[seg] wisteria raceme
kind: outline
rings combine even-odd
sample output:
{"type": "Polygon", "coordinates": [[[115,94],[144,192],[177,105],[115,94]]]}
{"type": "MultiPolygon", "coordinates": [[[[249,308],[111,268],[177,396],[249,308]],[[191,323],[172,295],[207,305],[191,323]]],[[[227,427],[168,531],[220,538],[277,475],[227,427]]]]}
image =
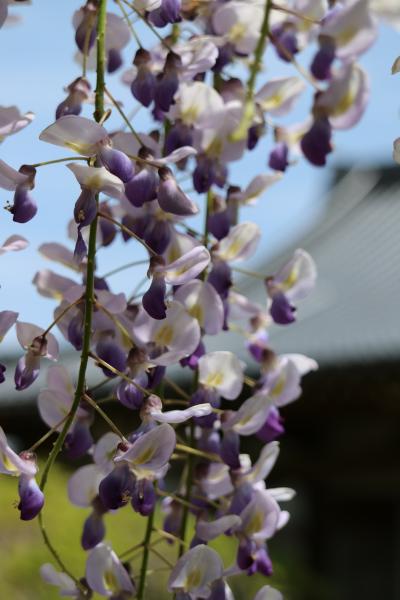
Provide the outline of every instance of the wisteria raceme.
{"type": "MultiPolygon", "coordinates": [[[[62,199],[71,206],[68,232],[72,247],[48,240],[38,248],[43,256],[70,269],[69,277],[46,268],[37,272],[32,280],[39,294],[58,302],[47,329],[22,320],[12,309],[0,311],[0,341],[14,325],[23,353],[15,367],[15,389],[26,390],[38,378],[43,358],[61,362],[47,369],[47,385],[38,393],[38,411],[56,440],[37,480],[38,463],[34,452],[48,436],[17,455],[0,427],[0,472],[19,477],[20,519],[35,519],[45,503],[45,486],[61,449],[69,458],[87,460],[69,477],[68,499],[87,511],[80,542],[87,555],[85,572],[72,573],[55,552],[40,518],[40,528],[54,561],[41,567],[42,580],[58,588],[60,595],[83,600],[94,593],[117,600],[150,598],[147,574],[152,558],[152,537],[157,529],[168,551],[168,595],[179,600],[234,600],[229,581],[236,575],[270,577],[274,566],[267,542],[289,521],[289,513],[280,506],[296,495],[292,488],[271,488],[267,479],[280,453],[277,439],[285,432],[281,409],[301,396],[301,378],[318,367],[314,360],[289,347],[286,354],[277,354],[270,343],[269,328],[294,323],[303,300],[312,292],[316,279],[316,265],[307,251],[299,249],[274,273],[253,273],[240,266],[257,254],[262,231],[257,223],[261,196],[294,168],[298,157],[320,167],[330,160],[336,131],[353,127],[363,115],[369,97],[369,77],[357,61],[376,39],[378,17],[391,18],[390,1],[345,0],[229,1],[151,0],[88,0],[73,16],[77,70],[74,81],[65,83],[65,97],[51,112],[40,140],[75,154],[17,169],[0,160],[0,188],[13,193],[6,208],[19,225],[30,221],[41,208],[42,166],[62,161],[76,180],[76,197],[62,199]],[[109,275],[99,276],[97,250],[111,247],[115,239],[123,242],[132,260],[117,271],[142,263],[147,267],[147,285],[112,291],[109,275]],[[145,537],[134,541],[141,553],[141,568],[133,571],[129,552],[119,556],[107,540],[109,512],[134,510],[146,523],[145,537]],[[131,90],[133,119],[105,83],[106,74],[120,70],[125,55],[131,61],[121,80],[131,90]],[[251,378],[246,365],[223,341],[228,330],[240,331],[247,354],[258,364],[257,374],[251,378]],[[263,281],[266,301],[259,305],[239,291],[241,270],[263,281]],[[266,160],[261,172],[244,173],[238,186],[240,160],[262,144],[266,160]],[[80,358],[78,373],[69,374],[59,357],[60,334],[80,358]],[[233,564],[226,565],[210,543],[224,535],[235,548],[233,564]],[[301,96],[311,91],[310,112],[299,122],[287,121],[301,96]],[[125,415],[123,432],[109,418],[105,401],[113,399],[125,415]],[[284,75],[270,78],[262,63],[270,59],[285,63],[284,75]],[[242,453],[242,439],[253,435],[257,441],[255,457],[242,453]],[[117,131],[107,128],[109,111],[122,116],[124,123],[117,131]],[[96,440],[91,429],[95,419],[102,419],[109,431],[96,440]],[[86,383],[89,361],[95,369],[98,383],[90,390],[86,383]],[[155,41],[144,47],[136,30],[143,27],[155,41]],[[219,336],[221,350],[210,350],[209,336],[219,336]],[[253,220],[241,220],[243,207],[253,207],[253,220]],[[147,254],[143,261],[135,261],[138,247],[147,254]],[[202,213],[203,229],[196,230],[197,214],[202,213]],[[148,110],[149,119],[141,121],[140,106],[148,110]],[[102,385],[112,391],[102,398],[102,385]],[[38,179],[35,199],[30,192],[38,179]],[[188,179],[195,189],[186,191],[188,179]]],[[[0,107],[0,142],[31,123],[34,114],[12,107],[0,107]]],[[[0,255],[25,249],[29,243],[18,231],[0,245],[0,255]]],[[[284,596],[265,581],[253,600],[280,600],[284,596]]],[[[0,27],[7,20],[9,0],[0,0],[0,27]]],[[[400,164],[400,140],[394,141],[394,157],[400,164]]],[[[0,363],[0,383],[11,376],[0,363]]],[[[394,63],[392,73],[400,72],[400,57],[394,63]]]]}

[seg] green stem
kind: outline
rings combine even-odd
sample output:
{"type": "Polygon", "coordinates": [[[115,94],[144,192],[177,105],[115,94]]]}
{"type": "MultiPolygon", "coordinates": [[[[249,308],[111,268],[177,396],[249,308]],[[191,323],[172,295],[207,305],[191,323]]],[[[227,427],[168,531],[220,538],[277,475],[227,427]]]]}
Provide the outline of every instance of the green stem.
{"type": "Polygon", "coordinates": [[[53,427],[49,430],[37,441],[26,451],[29,453],[31,453],[35,451],[39,447],[54,433],[63,425],[65,421],[68,417],[68,415],[66,415],[53,427]]]}
{"type": "Polygon", "coordinates": [[[269,18],[272,7],[272,0],[266,0],[265,6],[264,17],[260,32],[260,36],[255,50],[253,63],[251,67],[249,80],[247,86],[247,95],[248,99],[252,99],[254,94],[255,85],[257,76],[262,64],[263,55],[265,50],[266,44],[270,31],[269,22],[269,18]]]}
{"type": "Polygon", "coordinates": [[[131,32],[133,37],[140,48],[142,47],[142,45],[134,28],[132,23],[129,18],[129,16],[124,7],[121,1],[122,0],[115,0],[121,11],[131,32]]]}
{"type": "Polygon", "coordinates": [[[87,588],[75,577],[65,565],[57,551],[54,547],[47,534],[43,521],[43,517],[42,512],[39,512],[38,519],[39,525],[45,545],[46,545],[60,569],[66,574],[71,577],[75,584],[83,593],[86,598],[87,588]]]}
{"type": "Polygon", "coordinates": [[[122,441],[126,441],[126,438],[115,424],[108,416],[92,398],[84,393],[83,398],[88,404],[94,408],[94,409],[103,419],[110,427],[115,434],[119,436],[122,441]]]}
{"type": "Polygon", "coordinates": [[[71,156],[73,157],[68,157],[57,159],[46,161],[45,161],[30,165],[30,166],[35,168],[48,165],[65,162],[70,161],[83,160],[88,161],[88,157],[81,156],[75,157],[77,156],[71,156]]]}
{"type": "MultiPolygon", "coordinates": [[[[184,501],[186,502],[183,506],[180,533],[181,542],[179,548],[178,557],[180,558],[183,554],[185,550],[186,535],[188,522],[190,501],[193,482],[194,464],[194,455],[190,453],[187,459],[187,468],[186,487],[184,501]]],[[[195,430],[193,421],[192,419],[190,426],[190,438],[189,442],[191,449],[195,444],[195,430]]]]}
{"type": "MultiPolygon", "coordinates": [[[[94,282],[97,224],[97,216],[90,226],[87,263],[85,305],[82,351],[77,384],[72,406],[64,425],[50,453],[44,468],[39,487],[44,490],[49,474],[58,454],[61,450],[68,432],[71,426],[79,406],[84,391],[86,372],[89,357],[91,336],[92,319],[94,302],[94,282]]],[[[106,0],[99,0],[98,13],[97,56],[97,79],[94,116],[98,123],[104,114],[104,99],[105,43],[106,15],[106,0]]],[[[50,542],[43,523],[43,516],[39,517],[39,525],[45,543],[59,565],[66,573],[70,574],[63,564],[54,548],[50,542]]]]}
{"type": "Polygon", "coordinates": [[[146,18],[135,6],[129,4],[126,0],[122,0],[122,1],[133,9],[133,10],[137,15],[145,24],[159,40],[169,51],[173,51],[171,47],[165,39],[161,36],[157,30],[146,18]]]}
{"type": "Polygon", "coordinates": [[[134,261],[126,264],[125,264],[110,271],[103,275],[102,278],[104,279],[120,272],[129,268],[149,263],[147,259],[143,260],[134,261]]]}
{"type": "Polygon", "coordinates": [[[117,110],[127,126],[140,145],[141,147],[143,144],[141,138],[133,127],[129,119],[125,113],[121,108],[119,104],[115,98],[113,96],[108,89],[105,89],[105,92],[117,110]]]}
{"type": "Polygon", "coordinates": [[[155,511],[154,509],[148,518],[144,541],[143,542],[143,554],[141,567],[140,572],[140,577],[137,595],[137,600],[143,600],[146,578],[147,569],[149,557],[149,548],[153,526],[155,511]]]}
{"type": "Polygon", "coordinates": [[[111,217],[105,213],[99,211],[98,216],[112,223],[123,231],[131,237],[135,239],[144,246],[151,256],[159,256],[145,241],[132,231],[121,223],[111,217]]]}

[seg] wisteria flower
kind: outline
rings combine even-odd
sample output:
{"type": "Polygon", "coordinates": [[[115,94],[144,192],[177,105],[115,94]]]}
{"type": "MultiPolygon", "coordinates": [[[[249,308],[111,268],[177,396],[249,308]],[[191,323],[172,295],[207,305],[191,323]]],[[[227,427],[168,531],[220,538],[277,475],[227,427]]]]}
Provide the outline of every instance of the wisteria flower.
{"type": "Polygon", "coordinates": [[[118,557],[109,544],[100,543],[89,554],[86,563],[86,579],[90,589],[99,594],[106,597],[115,597],[125,592],[132,595],[135,591],[134,583],[118,557]]]}
{"type": "Polygon", "coordinates": [[[42,508],[44,503],[44,496],[35,479],[35,476],[38,470],[36,462],[35,456],[29,452],[25,452],[18,455],[9,446],[3,429],[0,426],[0,473],[19,477],[19,481],[18,488],[20,499],[18,506],[21,520],[30,520],[36,517],[42,508]]]}
{"type": "Polygon", "coordinates": [[[230,400],[237,398],[242,389],[244,377],[243,370],[243,364],[233,353],[225,351],[215,351],[202,356],[199,360],[199,383],[209,389],[214,390],[223,397],[230,400]]]}
{"type": "Polygon", "coordinates": [[[194,600],[197,598],[207,598],[210,594],[210,587],[213,582],[221,577],[223,572],[223,565],[219,554],[213,549],[201,544],[185,553],[178,561],[171,573],[168,584],[169,591],[181,592],[187,594],[187,597],[194,600]]]}

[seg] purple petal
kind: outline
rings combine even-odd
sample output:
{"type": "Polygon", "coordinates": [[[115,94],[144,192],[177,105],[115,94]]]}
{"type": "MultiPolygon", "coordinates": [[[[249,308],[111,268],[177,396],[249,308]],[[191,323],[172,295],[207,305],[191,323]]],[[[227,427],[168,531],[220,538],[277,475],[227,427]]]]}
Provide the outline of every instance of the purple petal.
{"type": "Polygon", "coordinates": [[[37,356],[35,361],[31,360],[27,362],[25,355],[18,360],[15,371],[14,378],[16,389],[19,391],[26,389],[36,380],[39,374],[40,368],[40,360],[37,356]]]}
{"type": "Polygon", "coordinates": [[[176,182],[171,170],[166,167],[162,167],[158,172],[160,177],[160,181],[157,195],[160,206],[164,211],[180,216],[190,216],[198,213],[199,209],[179,187],[176,182]]]}
{"type": "Polygon", "coordinates": [[[271,152],[269,156],[269,160],[268,163],[269,167],[275,170],[284,172],[289,164],[288,159],[288,152],[289,150],[287,144],[283,142],[279,142],[271,152]]]}
{"type": "Polygon", "coordinates": [[[100,158],[103,164],[111,173],[115,175],[125,183],[129,181],[133,177],[134,173],[132,161],[122,151],[106,146],[102,146],[100,153],[100,158]]]}
{"type": "MultiPolygon", "coordinates": [[[[102,341],[97,344],[96,349],[97,354],[100,358],[120,372],[124,372],[126,367],[126,353],[119,345],[114,342],[110,341],[102,341]]],[[[112,378],[117,376],[114,373],[105,367],[100,366],[103,372],[106,376],[112,378]]]]}
{"type": "Polygon", "coordinates": [[[295,314],[296,310],[294,306],[290,304],[286,297],[284,293],[278,293],[274,295],[270,309],[271,316],[275,323],[282,325],[290,324],[295,321],[295,314]]]}
{"type": "Polygon", "coordinates": [[[95,194],[91,189],[84,188],[75,204],[74,211],[74,218],[76,223],[81,227],[85,226],[90,225],[96,216],[97,212],[97,205],[96,201],[95,194]]]}
{"type": "Polygon", "coordinates": [[[330,79],[331,75],[331,66],[335,59],[336,46],[333,38],[326,36],[320,36],[319,43],[320,47],[313,60],[310,69],[311,72],[315,78],[322,81],[330,79]]]}
{"type": "Polygon", "coordinates": [[[148,314],[155,319],[161,320],[166,318],[166,305],[165,300],[166,288],[165,277],[155,275],[152,280],[150,287],[145,293],[142,298],[142,305],[148,314]]]}
{"type": "Polygon", "coordinates": [[[82,548],[85,550],[89,550],[93,548],[103,540],[105,535],[105,527],[103,519],[101,514],[99,514],[94,510],[85,521],[82,534],[81,541],[82,548]]]}
{"type": "Polygon", "coordinates": [[[99,495],[104,507],[110,510],[114,510],[124,506],[132,495],[134,486],[134,477],[125,463],[114,468],[101,482],[99,486],[99,495]]]}
{"type": "Polygon", "coordinates": [[[256,435],[259,439],[265,443],[268,443],[276,439],[282,435],[285,431],[283,424],[283,420],[279,413],[279,411],[275,406],[271,406],[267,419],[263,426],[257,431],[256,435]]]}
{"type": "Polygon", "coordinates": [[[154,75],[146,65],[139,67],[137,75],[135,79],[131,85],[131,91],[133,95],[140,103],[146,107],[149,107],[152,102],[154,98],[156,83],[156,79],[154,75]]]}
{"type": "Polygon", "coordinates": [[[25,223],[29,221],[36,215],[37,211],[37,205],[30,193],[29,190],[22,186],[18,186],[14,194],[13,205],[10,212],[13,214],[13,221],[20,223],[25,223]]]}
{"type": "Polygon", "coordinates": [[[44,495],[40,489],[35,479],[29,476],[22,474],[19,479],[19,484],[18,488],[20,499],[18,506],[18,510],[20,511],[20,516],[21,520],[30,520],[36,517],[44,505],[44,495]]]}
{"type": "Polygon", "coordinates": [[[143,516],[149,516],[153,511],[155,506],[156,500],[156,495],[153,484],[152,482],[146,479],[142,479],[137,481],[132,494],[131,504],[134,510],[143,516]]]}
{"type": "Polygon", "coordinates": [[[107,72],[109,73],[113,73],[119,69],[122,66],[123,62],[122,56],[120,51],[115,48],[111,48],[108,50],[107,61],[107,72]]]}
{"type": "Polygon", "coordinates": [[[152,201],[156,198],[157,190],[157,175],[153,169],[144,167],[125,184],[125,194],[129,201],[133,206],[140,207],[146,202],[152,201]]]}
{"type": "Polygon", "coordinates": [[[83,457],[93,445],[93,438],[90,431],[90,422],[86,420],[77,420],[71,430],[66,437],[65,442],[65,452],[67,457],[74,460],[83,457]]]}
{"type": "Polygon", "coordinates": [[[324,166],[326,163],[326,158],[328,154],[332,152],[333,147],[331,141],[332,130],[329,121],[325,116],[316,120],[309,131],[305,134],[301,140],[301,148],[304,155],[309,161],[312,164],[316,166],[324,166]]]}

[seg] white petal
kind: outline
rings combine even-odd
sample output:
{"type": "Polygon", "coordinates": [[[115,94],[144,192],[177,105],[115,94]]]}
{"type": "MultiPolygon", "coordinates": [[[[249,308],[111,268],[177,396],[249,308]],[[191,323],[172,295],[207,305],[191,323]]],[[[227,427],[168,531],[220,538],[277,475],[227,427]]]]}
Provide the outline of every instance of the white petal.
{"type": "Polygon", "coordinates": [[[233,353],[226,351],[215,351],[202,356],[199,360],[199,382],[206,387],[214,389],[222,396],[227,399],[236,399],[239,395],[242,389],[244,376],[243,371],[243,364],[233,353]]]}
{"type": "Polygon", "coordinates": [[[104,167],[92,167],[86,166],[76,163],[68,163],[66,166],[73,172],[78,181],[81,186],[92,190],[97,193],[101,191],[114,198],[123,198],[125,189],[123,182],[116,176],[111,173],[104,167]]]}
{"type": "Polygon", "coordinates": [[[205,416],[211,414],[212,410],[212,406],[208,403],[204,403],[182,410],[174,410],[163,412],[155,410],[151,410],[149,414],[157,421],[167,423],[180,423],[184,422],[193,417],[200,417],[205,416]]]}

